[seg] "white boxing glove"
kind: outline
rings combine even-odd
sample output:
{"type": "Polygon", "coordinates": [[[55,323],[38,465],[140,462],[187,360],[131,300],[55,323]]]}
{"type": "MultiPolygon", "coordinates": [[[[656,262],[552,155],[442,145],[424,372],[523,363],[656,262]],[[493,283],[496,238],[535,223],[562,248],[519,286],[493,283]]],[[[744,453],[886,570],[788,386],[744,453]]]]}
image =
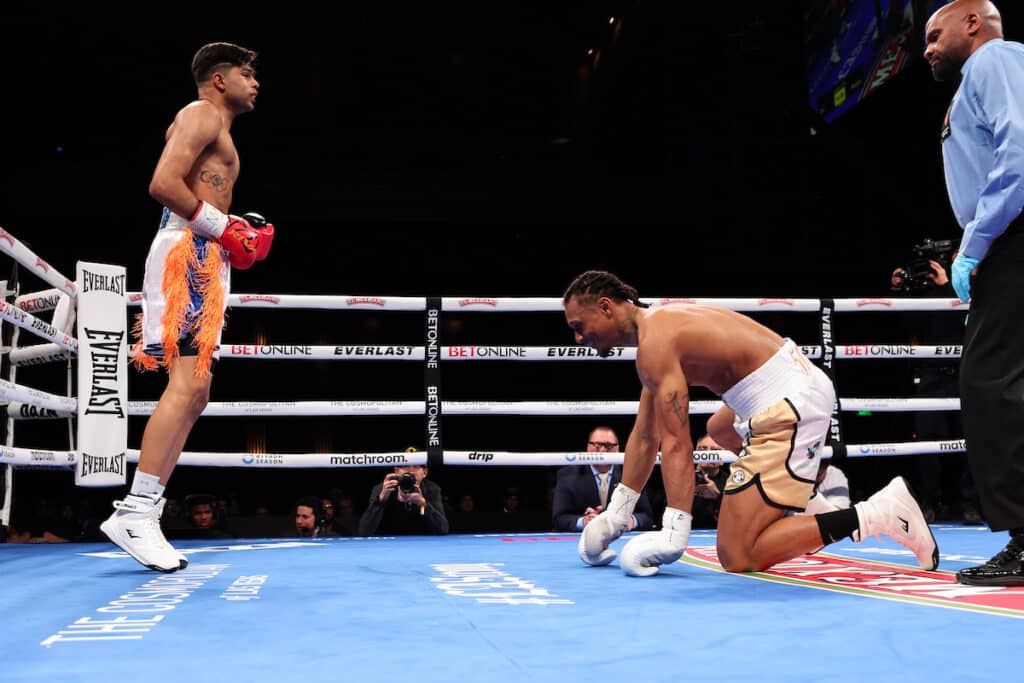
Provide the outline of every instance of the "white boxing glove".
{"type": "Polygon", "coordinates": [[[658,573],[660,565],[674,563],[681,557],[687,546],[693,516],[687,512],[672,508],[666,508],[663,517],[663,530],[644,533],[631,539],[624,547],[620,561],[620,565],[624,573],[630,576],[650,576],[658,573]]]}
{"type": "Polygon", "coordinates": [[[621,483],[613,491],[606,509],[585,526],[581,534],[578,548],[579,556],[585,563],[595,566],[608,565],[617,555],[616,551],[608,549],[609,544],[619,537],[626,529],[640,494],[621,483]]]}

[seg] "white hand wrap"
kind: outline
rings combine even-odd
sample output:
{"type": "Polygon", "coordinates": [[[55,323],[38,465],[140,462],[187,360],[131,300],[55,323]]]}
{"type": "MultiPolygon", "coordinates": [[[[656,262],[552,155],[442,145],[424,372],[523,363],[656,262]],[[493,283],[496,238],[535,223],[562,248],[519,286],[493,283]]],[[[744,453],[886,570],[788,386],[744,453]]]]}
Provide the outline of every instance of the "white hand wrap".
{"type": "Polygon", "coordinates": [[[648,532],[635,537],[624,546],[620,562],[621,569],[629,576],[650,576],[658,573],[660,565],[674,563],[681,557],[687,546],[692,522],[692,514],[673,508],[666,508],[663,517],[663,527],[661,531],[648,532]]]}
{"type": "Polygon", "coordinates": [[[206,201],[200,201],[200,205],[188,223],[189,228],[195,232],[205,237],[216,240],[220,239],[228,223],[228,216],[206,201]]]}
{"type": "Polygon", "coordinates": [[[616,556],[616,551],[608,549],[609,544],[620,536],[627,527],[640,494],[620,483],[614,490],[605,510],[585,526],[581,534],[578,549],[580,557],[585,563],[596,566],[608,565],[616,556]]]}

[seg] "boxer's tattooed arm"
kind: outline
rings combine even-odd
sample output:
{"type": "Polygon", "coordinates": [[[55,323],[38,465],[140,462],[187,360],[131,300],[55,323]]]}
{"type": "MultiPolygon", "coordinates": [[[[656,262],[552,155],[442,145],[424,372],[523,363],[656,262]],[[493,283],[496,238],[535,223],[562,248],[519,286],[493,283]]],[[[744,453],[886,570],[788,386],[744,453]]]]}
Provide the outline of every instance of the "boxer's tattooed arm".
{"type": "Polygon", "coordinates": [[[668,403],[676,417],[679,421],[680,427],[688,428],[688,411],[681,406],[681,401],[688,401],[688,393],[684,393],[681,397],[678,392],[674,391],[666,394],[666,403],[668,403]]]}
{"type": "Polygon", "coordinates": [[[222,193],[228,190],[229,186],[228,180],[220,174],[208,169],[201,169],[199,176],[200,182],[210,185],[216,192],[222,193]]]}

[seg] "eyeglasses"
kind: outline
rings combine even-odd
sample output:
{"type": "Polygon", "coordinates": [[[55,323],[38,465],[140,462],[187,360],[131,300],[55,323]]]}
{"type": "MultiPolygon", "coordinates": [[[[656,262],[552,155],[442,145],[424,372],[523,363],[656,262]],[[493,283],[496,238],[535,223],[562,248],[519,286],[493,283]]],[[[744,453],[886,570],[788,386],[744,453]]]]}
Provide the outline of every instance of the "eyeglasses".
{"type": "Polygon", "coordinates": [[[329,504],[324,504],[323,507],[325,509],[333,509],[333,504],[331,504],[327,503],[329,504]]]}
{"type": "Polygon", "coordinates": [[[588,441],[588,444],[592,447],[605,450],[613,450],[618,449],[619,445],[617,442],[602,442],[588,441]]]}

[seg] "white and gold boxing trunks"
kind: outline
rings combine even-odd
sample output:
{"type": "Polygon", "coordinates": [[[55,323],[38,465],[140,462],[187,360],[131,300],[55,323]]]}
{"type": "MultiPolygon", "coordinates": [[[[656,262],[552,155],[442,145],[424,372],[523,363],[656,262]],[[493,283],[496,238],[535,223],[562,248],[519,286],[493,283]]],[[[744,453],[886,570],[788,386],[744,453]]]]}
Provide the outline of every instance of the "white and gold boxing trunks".
{"type": "Polygon", "coordinates": [[[723,400],[736,414],[734,428],[745,441],[738,460],[730,465],[731,474],[725,489],[726,495],[756,485],[765,501],[773,506],[789,510],[802,511],[811,495],[818,470],[820,452],[825,443],[835,399],[834,387],[826,375],[809,362],[792,340],[787,339],[784,344],[770,359],[723,394],[723,400]]]}

